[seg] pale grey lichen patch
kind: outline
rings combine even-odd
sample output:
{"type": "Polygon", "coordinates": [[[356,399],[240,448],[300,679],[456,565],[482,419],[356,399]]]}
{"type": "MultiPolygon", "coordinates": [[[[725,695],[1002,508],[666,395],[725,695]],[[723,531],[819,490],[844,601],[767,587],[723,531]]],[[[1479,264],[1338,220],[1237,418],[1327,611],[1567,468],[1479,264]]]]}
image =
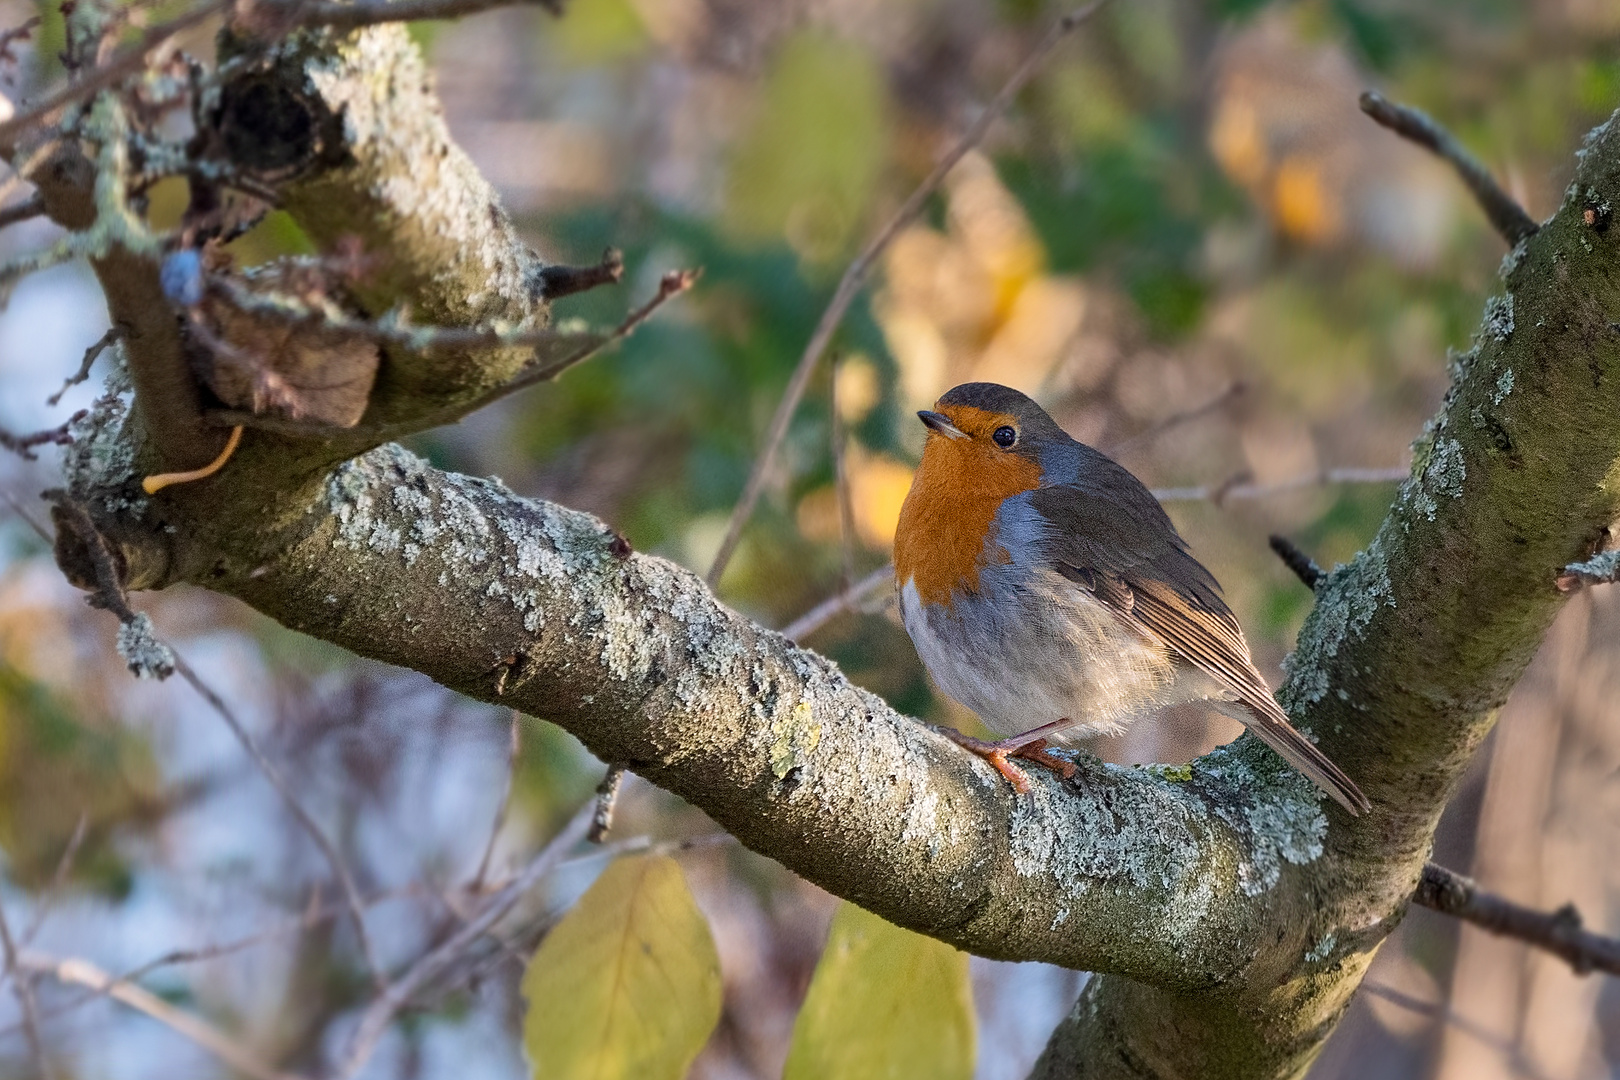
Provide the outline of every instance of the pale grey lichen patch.
{"type": "Polygon", "coordinates": [[[1277,760],[1261,758],[1259,766],[1238,746],[1224,746],[1197,761],[1197,772],[1219,780],[1235,799],[1216,803],[1214,814],[1248,835],[1249,844],[1238,869],[1238,882],[1245,895],[1253,897],[1273,887],[1279,879],[1283,862],[1304,866],[1321,855],[1328,822],[1320,806],[1324,796],[1307,778],[1277,760]]]}
{"type": "Polygon", "coordinates": [[[1587,582],[1613,582],[1620,578],[1620,549],[1600,553],[1587,560],[1570,564],[1564,568],[1564,573],[1576,575],[1587,582]]]}
{"type": "Polygon", "coordinates": [[[1157,782],[1136,770],[1107,766],[1119,783],[1071,786],[1065,789],[1042,783],[1017,799],[1010,823],[1010,852],[1015,869],[1024,876],[1052,876],[1067,895],[1082,895],[1094,887],[1121,880],[1138,889],[1161,888],[1174,897],[1195,889],[1189,878],[1202,863],[1198,822],[1205,816],[1202,804],[1175,785],[1157,782]]]}
{"type": "Polygon", "coordinates": [[[1317,587],[1315,605],[1300,632],[1294,651],[1282,663],[1287,677],[1278,697],[1287,712],[1296,717],[1325,697],[1331,688],[1327,665],[1345,643],[1361,635],[1381,607],[1395,607],[1382,529],[1372,542],[1349,563],[1335,567],[1317,587]]]}
{"type": "Polygon", "coordinates": [[[1478,359],[1479,353],[1477,345],[1461,352],[1448,347],[1447,354],[1447,363],[1448,381],[1454,385],[1460,383],[1471,371],[1478,359]]]}
{"type": "Polygon", "coordinates": [[[141,513],[149,500],[139,496],[130,498],[120,493],[130,489],[129,481],[134,477],[136,442],[124,433],[130,416],[130,397],[133,393],[121,340],[106,350],[110,360],[107,368],[102,393],[83,416],[71,422],[68,429],[74,440],[63,449],[62,468],[67,488],[78,498],[87,498],[93,492],[103,499],[105,507],[114,512],[141,513]]]}
{"type": "Polygon", "coordinates": [[[1442,437],[1447,425],[1447,417],[1443,414],[1426,422],[1423,432],[1413,444],[1414,463],[1412,474],[1402,484],[1398,500],[1418,515],[1429,521],[1435,520],[1439,507],[1439,500],[1460,497],[1467,471],[1461,444],[1457,440],[1442,437]]]}
{"type": "Polygon", "coordinates": [[[135,614],[134,618],[121,624],[117,634],[116,647],[119,655],[137,678],[162,680],[173,674],[175,667],[175,656],[171,649],[157,637],[149,616],[145,612],[135,614]]]}
{"type": "Polygon", "coordinates": [[[1503,257],[1499,266],[1499,277],[1506,283],[1512,274],[1517,271],[1523,260],[1527,251],[1530,237],[1526,237],[1514,245],[1503,257]]]}
{"type": "Polygon", "coordinates": [[[1510,291],[1501,295],[1491,297],[1486,301],[1482,321],[1483,330],[1496,342],[1505,342],[1510,338],[1514,330],[1514,297],[1510,291]]]}
{"type": "MultiPolygon", "coordinates": [[[[1425,491],[1435,498],[1458,498],[1462,493],[1462,487],[1468,473],[1461,444],[1455,439],[1442,439],[1437,441],[1423,475],[1425,491]]],[[[1511,372],[1507,372],[1508,388],[1511,389],[1511,372]]],[[[1431,512],[1428,519],[1434,520],[1431,512]]]]}
{"type": "Polygon", "coordinates": [[[1322,937],[1305,955],[1305,960],[1310,963],[1319,963],[1327,959],[1333,952],[1337,944],[1336,934],[1330,932],[1322,937]]]}
{"type": "Polygon", "coordinates": [[[1512,392],[1515,379],[1513,369],[1509,368],[1504,370],[1498,378],[1492,398],[1493,404],[1500,406],[1512,392]]]}

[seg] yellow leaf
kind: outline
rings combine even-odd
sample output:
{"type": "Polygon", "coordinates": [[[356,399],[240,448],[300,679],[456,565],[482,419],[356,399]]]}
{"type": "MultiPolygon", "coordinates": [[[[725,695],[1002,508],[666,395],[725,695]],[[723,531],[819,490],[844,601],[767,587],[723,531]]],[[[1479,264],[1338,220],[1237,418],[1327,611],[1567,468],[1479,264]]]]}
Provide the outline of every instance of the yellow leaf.
{"type": "Polygon", "coordinates": [[[706,921],[694,903],[678,865],[667,856],[647,856],[615,861],[546,937],[531,960],[521,987],[528,1004],[524,1025],[524,1046],[535,1080],[680,1080],[707,1040],[721,1017],[721,984],[718,959],[706,921]]]}
{"type": "Polygon", "coordinates": [[[968,1080],[974,1073],[974,1022],[967,955],[941,942],[898,928],[854,905],[845,902],[834,917],[831,931],[794,1029],[784,1080],[817,1080],[828,1077],[858,1077],[865,1080],[968,1080]]]}

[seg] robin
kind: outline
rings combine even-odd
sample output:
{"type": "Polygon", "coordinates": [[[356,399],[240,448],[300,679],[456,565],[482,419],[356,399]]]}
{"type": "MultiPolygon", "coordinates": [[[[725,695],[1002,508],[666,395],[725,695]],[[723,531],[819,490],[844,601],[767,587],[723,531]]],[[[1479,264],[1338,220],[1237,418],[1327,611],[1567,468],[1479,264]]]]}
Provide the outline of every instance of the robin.
{"type": "Polygon", "coordinates": [[[900,514],[893,557],[904,625],[938,687],[1007,738],[989,743],[952,731],[950,737],[988,760],[1022,793],[1031,783],[1010,757],[1031,759],[1072,777],[1074,765],[1046,752],[1050,742],[1086,735],[1119,733],[1140,717],[1179,703],[1204,700],[1236,719],[1354,815],[1371,806],[1354,782],[1290,724],[1252,660],[1244,635],[1212,575],[1192,554],[1157,500],[1137,478],[1106,455],[1070,437],[1030,397],[997,383],[968,383],[952,389],[919,416],[928,429],[923,456],[900,514]]]}

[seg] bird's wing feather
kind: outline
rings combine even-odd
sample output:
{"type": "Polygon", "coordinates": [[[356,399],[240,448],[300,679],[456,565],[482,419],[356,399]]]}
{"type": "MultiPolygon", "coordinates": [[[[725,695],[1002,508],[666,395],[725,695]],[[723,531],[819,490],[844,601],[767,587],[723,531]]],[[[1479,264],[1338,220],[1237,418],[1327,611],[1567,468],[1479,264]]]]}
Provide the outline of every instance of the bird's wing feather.
{"type": "Polygon", "coordinates": [[[1354,813],[1368,808],[1367,800],[1354,783],[1292,725],[1255,666],[1238,621],[1221,597],[1218,582],[1192,555],[1155,498],[1133,475],[1098,453],[1082,483],[1041,488],[1031,494],[1032,504],[1045,520],[1044,553],[1055,570],[1086,588],[1124,623],[1163,643],[1175,656],[1212,676],[1247,711],[1246,724],[1267,744],[1354,813]]]}

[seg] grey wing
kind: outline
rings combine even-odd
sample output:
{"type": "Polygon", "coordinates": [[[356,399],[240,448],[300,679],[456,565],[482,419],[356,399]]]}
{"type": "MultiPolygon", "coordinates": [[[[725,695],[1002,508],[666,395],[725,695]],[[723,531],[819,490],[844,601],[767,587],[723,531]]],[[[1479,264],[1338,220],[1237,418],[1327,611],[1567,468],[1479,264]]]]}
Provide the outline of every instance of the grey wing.
{"type": "Polygon", "coordinates": [[[1238,621],[1222,599],[1217,581],[1190,553],[1159,504],[1134,476],[1114,464],[1115,475],[1104,475],[1102,483],[1116,486],[1111,499],[1097,485],[1042,488],[1031,499],[1049,527],[1043,545],[1056,571],[1086,588],[1126,624],[1162,642],[1177,657],[1212,676],[1246,710],[1245,724],[1264,742],[1354,814],[1370,806],[1362,792],[1338,767],[1293,727],[1255,667],[1238,621]]]}

